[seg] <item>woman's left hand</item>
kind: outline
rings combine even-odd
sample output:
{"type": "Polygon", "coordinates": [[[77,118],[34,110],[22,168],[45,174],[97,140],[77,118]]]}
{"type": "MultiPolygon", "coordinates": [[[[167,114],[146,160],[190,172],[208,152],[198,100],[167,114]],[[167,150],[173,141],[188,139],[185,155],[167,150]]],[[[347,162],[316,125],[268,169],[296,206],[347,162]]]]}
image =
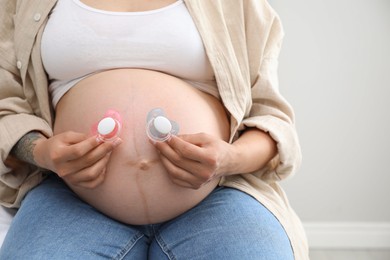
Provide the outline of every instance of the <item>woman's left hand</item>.
{"type": "Polygon", "coordinates": [[[198,189],[215,178],[221,177],[231,171],[234,159],[235,150],[234,146],[216,137],[203,133],[198,134],[182,135],[178,137],[174,135],[168,142],[158,142],[154,144],[159,152],[163,164],[167,170],[172,182],[183,187],[198,189]]]}

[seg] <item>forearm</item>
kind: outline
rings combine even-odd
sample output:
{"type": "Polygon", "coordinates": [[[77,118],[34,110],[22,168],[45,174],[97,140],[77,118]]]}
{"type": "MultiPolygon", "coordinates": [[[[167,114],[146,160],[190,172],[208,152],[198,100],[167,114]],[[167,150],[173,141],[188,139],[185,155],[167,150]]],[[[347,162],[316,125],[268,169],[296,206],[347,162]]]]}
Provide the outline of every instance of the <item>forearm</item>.
{"type": "Polygon", "coordinates": [[[277,153],[277,148],[276,143],[269,135],[269,134],[255,128],[246,130],[233,144],[235,152],[235,154],[233,161],[233,165],[232,169],[231,174],[242,173],[247,173],[255,171],[264,167],[277,153]]]}
{"type": "Polygon", "coordinates": [[[11,154],[17,158],[18,159],[25,162],[38,166],[36,161],[34,157],[34,150],[38,140],[40,140],[43,138],[47,139],[44,135],[37,131],[32,131],[23,136],[15,145],[11,150],[11,154]]]}

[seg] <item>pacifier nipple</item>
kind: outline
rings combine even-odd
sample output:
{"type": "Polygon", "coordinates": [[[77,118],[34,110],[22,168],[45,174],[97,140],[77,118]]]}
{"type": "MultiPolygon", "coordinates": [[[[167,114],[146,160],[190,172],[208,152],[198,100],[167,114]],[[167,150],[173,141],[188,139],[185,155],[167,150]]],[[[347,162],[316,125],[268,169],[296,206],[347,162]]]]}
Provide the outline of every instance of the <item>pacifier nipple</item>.
{"type": "Polygon", "coordinates": [[[106,136],[113,133],[116,128],[117,125],[114,119],[109,117],[103,119],[99,122],[97,130],[100,135],[106,136]]]}
{"type": "Polygon", "coordinates": [[[170,121],[165,117],[161,116],[157,116],[153,121],[153,125],[156,130],[161,134],[164,135],[166,135],[171,132],[172,128],[172,125],[170,121]]]}

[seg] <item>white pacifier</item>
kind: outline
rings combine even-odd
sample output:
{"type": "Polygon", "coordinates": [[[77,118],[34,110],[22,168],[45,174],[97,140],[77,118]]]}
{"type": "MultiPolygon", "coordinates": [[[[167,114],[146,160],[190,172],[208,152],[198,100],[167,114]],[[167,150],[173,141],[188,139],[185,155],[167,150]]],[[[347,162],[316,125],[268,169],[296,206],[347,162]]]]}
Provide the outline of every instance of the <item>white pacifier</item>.
{"type": "Polygon", "coordinates": [[[147,116],[146,132],[148,136],[152,141],[159,142],[163,142],[170,139],[172,135],[177,135],[179,131],[179,125],[175,122],[168,119],[165,115],[163,109],[159,108],[155,108],[150,111],[147,116]]]}
{"type": "Polygon", "coordinates": [[[108,110],[105,114],[103,118],[99,121],[96,127],[96,131],[98,136],[97,138],[100,140],[105,141],[113,141],[118,137],[121,130],[121,119],[119,113],[113,110],[108,110]]]}

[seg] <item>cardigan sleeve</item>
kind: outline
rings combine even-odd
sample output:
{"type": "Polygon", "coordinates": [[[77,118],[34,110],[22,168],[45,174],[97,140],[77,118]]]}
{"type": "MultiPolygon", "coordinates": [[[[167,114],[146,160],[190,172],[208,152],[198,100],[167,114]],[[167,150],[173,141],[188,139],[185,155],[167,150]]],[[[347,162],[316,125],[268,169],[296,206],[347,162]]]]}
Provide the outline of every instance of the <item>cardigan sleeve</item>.
{"type": "MultiPolygon", "coordinates": [[[[0,165],[0,204],[7,206],[15,206],[17,201],[20,201],[20,190],[26,189],[25,185],[26,179],[31,178],[31,173],[38,170],[37,168],[22,162],[11,156],[10,152],[12,148],[22,136],[31,131],[39,131],[48,136],[52,134],[51,128],[48,122],[35,115],[34,110],[30,104],[30,100],[26,96],[26,88],[23,84],[20,74],[19,69],[21,65],[17,62],[14,45],[14,17],[17,1],[13,0],[0,0],[0,93],[0,154],[1,158],[0,165]]],[[[29,181],[29,186],[33,183],[29,181]]]]}
{"type": "Polygon", "coordinates": [[[240,130],[249,127],[255,127],[269,134],[277,143],[278,154],[265,168],[260,170],[257,174],[263,179],[267,181],[276,181],[281,180],[295,173],[301,163],[301,150],[295,126],[294,111],[290,105],[279,92],[277,71],[279,54],[284,34],[281,22],[278,16],[268,4],[255,4],[262,1],[248,1],[255,5],[251,7],[254,13],[250,16],[252,20],[247,21],[247,26],[248,58],[251,69],[251,85],[252,105],[249,114],[245,117],[240,126],[240,130]],[[260,33],[256,33],[260,28],[263,32],[259,38],[260,33]]]}

